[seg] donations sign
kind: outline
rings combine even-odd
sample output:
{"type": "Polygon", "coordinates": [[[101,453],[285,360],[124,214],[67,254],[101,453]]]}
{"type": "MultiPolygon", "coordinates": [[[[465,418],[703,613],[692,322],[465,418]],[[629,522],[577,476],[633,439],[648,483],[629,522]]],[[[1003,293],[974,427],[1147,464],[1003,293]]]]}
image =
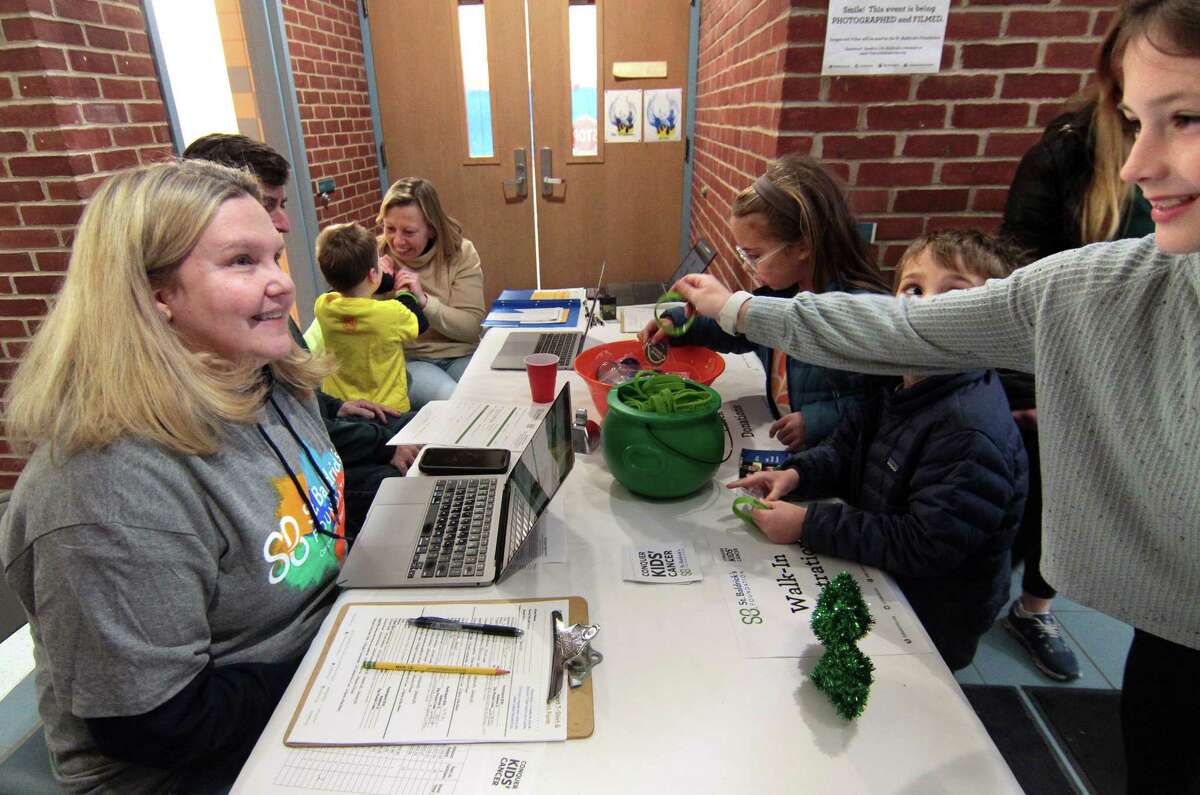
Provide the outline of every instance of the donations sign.
{"type": "Polygon", "coordinates": [[[933,73],[939,71],[950,0],[879,0],[875,2],[856,0],[830,0],[828,13],[822,75],[906,74],[933,73]]]}

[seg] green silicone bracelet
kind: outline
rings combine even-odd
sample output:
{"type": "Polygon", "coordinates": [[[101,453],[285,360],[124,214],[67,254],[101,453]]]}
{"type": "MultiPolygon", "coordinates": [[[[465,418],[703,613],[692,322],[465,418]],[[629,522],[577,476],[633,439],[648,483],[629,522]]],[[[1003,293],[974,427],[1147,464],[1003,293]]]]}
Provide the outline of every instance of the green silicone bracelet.
{"type": "Polygon", "coordinates": [[[654,314],[659,330],[664,334],[671,337],[681,336],[687,332],[696,320],[697,315],[693,307],[692,315],[689,315],[681,327],[665,323],[663,319],[659,314],[659,307],[662,303],[669,302],[684,301],[683,297],[678,292],[670,291],[661,296],[655,303],[654,314]]]}
{"type": "Polygon", "coordinates": [[[735,516],[750,524],[755,524],[750,511],[744,507],[749,506],[754,509],[772,509],[768,505],[757,498],[748,496],[737,497],[733,502],[732,511],[735,516]]]}

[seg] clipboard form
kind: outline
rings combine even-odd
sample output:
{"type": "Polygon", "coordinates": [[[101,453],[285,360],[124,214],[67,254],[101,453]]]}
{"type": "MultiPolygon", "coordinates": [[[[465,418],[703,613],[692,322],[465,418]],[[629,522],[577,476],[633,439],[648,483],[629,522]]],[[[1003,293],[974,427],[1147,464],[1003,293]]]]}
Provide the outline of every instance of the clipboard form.
{"type": "Polygon", "coordinates": [[[566,614],[577,640],[598,630],[588,625],[588,603],[580,596],[551,598],[353,603],[340,608],[283,738],[288,747],[316,747],[487,742],[531,742],[584,738],[594,731],[592,677],[586,675],[599,656],[586,642],[578,648],[557,632],[566,622],[553,620],[554,611],[566,614]],[[512,677],[365,670],[361,663],[383,650],[406,656],[406,661],[499,665],[512,671],[512,677]],[[424,630],[408,625],[407,619],[422,615],[511,623],[526,629],[522,638],[490,637],[473,633],[424,630]],[[580,677],[580,654],[572,668],[563,664],[562,649],[586,652],[587,668],[580,677]],[[547,692],[569,672],[569,687],[547,701],[547,692]],[[550,659],[558,653],[560,668],[550,659]]]}

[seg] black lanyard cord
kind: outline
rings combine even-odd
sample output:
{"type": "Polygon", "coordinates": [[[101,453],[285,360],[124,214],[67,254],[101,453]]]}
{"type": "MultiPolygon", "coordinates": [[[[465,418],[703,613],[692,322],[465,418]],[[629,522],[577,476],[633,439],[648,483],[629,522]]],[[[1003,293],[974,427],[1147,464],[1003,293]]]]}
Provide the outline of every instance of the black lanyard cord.
{"type": "MultiPolygon", "coordinates": [[[[307,492],[300,483],[297,476],[278,447],[260,423],[256,423],[257,429],[283,467],[312,517],[314,532],[351,544],[351,539],[321,527],[319,517],[310,500],[307,492]]],[[[339,508],[338,494],[326,478],[322,470],[301,438],[295,431],[287,417],[275,402],[273,397],[268,393],[268,401],[313,467],[329,495],[331,516],[330,523],[335,526],[339,508]]]]}

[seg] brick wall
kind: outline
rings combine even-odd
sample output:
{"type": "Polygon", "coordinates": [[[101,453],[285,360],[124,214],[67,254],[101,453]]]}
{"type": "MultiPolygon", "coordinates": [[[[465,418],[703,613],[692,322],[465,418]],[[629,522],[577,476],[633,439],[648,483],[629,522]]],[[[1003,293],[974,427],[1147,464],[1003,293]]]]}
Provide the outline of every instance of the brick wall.
{"type": "MultiPolygon", "coordinates": [[[[73,230],[88,196],[114,171],[157,159],[173,151],[141,8],[136,0],[0,0],[0,343],[0,395],[6,390],[20,357],[60,283],[67,264],[73,230]]],[[[23,463],[0,437],[0,488],[11,488],[23,463]]]]}
{"type": "Polygon", "coordinates": [[[926,231],[954,226],[998,227],[1007,188],[1020,157],[1067,101],[1085,87],[1097,46],[1117,4],[1114,0],[1032,0],[1024,4],[991,0],[952,0],[940,73],[830,78],[820,76],[827,0],[703,0],[699,46],[692,237],[703,235],[718,245],[718,273],[727,283],[748,286],[751,281],[735,264],[726,222],[733,197],[756,177],[770,158],[792,151],[808,153],[825,163],[844,180],[859,219],[878,222],[877,251],[881,266],[891,267],[910,240],[926,231]]]}
{"type": "Polygon", "coordinates": [[[336,179],[336,190],[325,207],[318,201],[318,221],[320,228],[335,222],[357,221],[372,228],[382,194],[376,165],[373,124],[370,114],[365,63],[356,0],[284,0],[284,19],[314,196],[317,192],[317,180],[329,177],[336,179]]]}

